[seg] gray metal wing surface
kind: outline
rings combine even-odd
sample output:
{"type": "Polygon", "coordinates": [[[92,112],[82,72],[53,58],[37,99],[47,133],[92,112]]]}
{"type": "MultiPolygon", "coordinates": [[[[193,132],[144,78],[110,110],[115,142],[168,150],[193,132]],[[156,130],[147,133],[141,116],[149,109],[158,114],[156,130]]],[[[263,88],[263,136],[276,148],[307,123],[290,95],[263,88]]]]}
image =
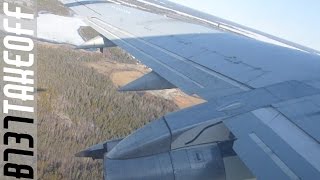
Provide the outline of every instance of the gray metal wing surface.
{"type": "Polygon", "coordinates": [[[138,130],[122,140],[112,142],[112,148],[108,148],[108,141],[83,152],[81,156],[90,156],[90,152],[98,153],[95,157],[103,156],[105,160],[105,179],[126,179],[126,176],[120,176],[122,166],[131,179],[183,179],[240,179],[228,174],[227,158],[236,155],[252,174],[242,176],[248,178],[253,176],[259,179],[320,179],[320,56],[297,50],[266,43],[236,34],[168,17],[143,10],[101,0],[93,1],[68,0],[63,3],[78,14],[84,17],[87,23],[103,36],[132,55],[137,59],[152,69],[152,73],[124,88],[134,90],[148,90],[178,87],[186,93],[198,95],[208,102],[169,114],[138,130]],[[132,166],[140,158],[141,167],[132,166]],[[152,173],[147,173],[148,167],[152,169],[152,173]],[[221,154],[220,159],[212,155],[221,154]],[[212,159],[208,163],[200,160],[212,159]],[[189,156],[189,160],[183,159],[189,156]],[[196,158],[194,163],[192,157],[196,158]]]}

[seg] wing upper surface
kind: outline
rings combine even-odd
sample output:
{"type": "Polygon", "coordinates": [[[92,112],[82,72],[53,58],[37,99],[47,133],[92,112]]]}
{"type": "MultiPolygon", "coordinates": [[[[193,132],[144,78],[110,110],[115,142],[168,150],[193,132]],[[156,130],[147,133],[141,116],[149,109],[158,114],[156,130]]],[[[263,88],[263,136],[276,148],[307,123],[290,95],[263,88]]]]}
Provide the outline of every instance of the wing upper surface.
{"type": "Polygon", "coordinates": [[[249,89],[261,87],[275,83],[290,80],[302,80],[319,79],[320,59],[318,56],[261,42],[237,35],[185,22],[133,8],[103,1],[80,1],[66,4],[77,13],[87,18],[88,24],[119,46],[123,48],[159,74],[173,84],[190,94],[197,94],[206,99],[214,97],[223,96],[249,89]]]}
{"type": "Polygon", "coordinates": [[[308,94],[309,88],[320,89],[320,56],[307,53],[262,42],[242,36],[182,21],[146,11],[104,1],[83,1],[71,0],[64,3],[78,14],[86,18],[87,23],[101,34],[128,52],[172,84],[190,94],[196,94],[210,101],[229,96],[233,101],[226,105],[221,107],[212,106],[198,109],[198,111],[186,110],[181,113],[169,115],[172,119],[172,129],[179,129],[183,125],[195,125],[199,123],[199,119],[213,116],[214,111],[208,109],[215,107],[218,114],[227,111],[236,112],[240,109],[251,109],[232,117],[224,116],[221,120],[237,138],[233,148],[249,168],[261,179],[310,179],[310,177],[320,177],[320,135],[319,131],[320,105],[319,93],[308,94]],[[240,95],[244,91],[252,91],[269,86],[275,89],[264,88],[272,94],[267,97],[255,94],[246,99],[240,95]],[[265,102],[270,101],[274,98],[279,100],[279,102],[267,104],[255,109],[255,105],[260,104],[259,100],[265,102]],[[249,107],[239,104],[241,100],[257,103],[249,107]],[[192,119],[185,121],[195,113],[204,111],[198,119],[192,119]],[[307,93],[298,97],[292,96],[295,92],[307,93]],[[278,83],[284,85],[283,89],[271,86],[278,83]],[[292,79],[300,85],[292,85],[292,79]],[[184,118],[181,123],[176,123],[180,118],[184,118]]]}
{"type": "Polygon", "coordinates": [[[291,80],[301,80],[320,79],[319,71],[320,67],[320,59],[318,56],[286,48],[265,43],[237,35],[194,24],[184,22],[164,16],[117,4],[111,3],[104,1],[76,1],[76,2],[66,4],[80,15],[86,17],[88,24],[119,46],[123,48],[162,76],[173,84],[190,94],[197,94],[207,99],[213,97],[222,96],[248,89],[261,87],[280,82],[291,80]]]}

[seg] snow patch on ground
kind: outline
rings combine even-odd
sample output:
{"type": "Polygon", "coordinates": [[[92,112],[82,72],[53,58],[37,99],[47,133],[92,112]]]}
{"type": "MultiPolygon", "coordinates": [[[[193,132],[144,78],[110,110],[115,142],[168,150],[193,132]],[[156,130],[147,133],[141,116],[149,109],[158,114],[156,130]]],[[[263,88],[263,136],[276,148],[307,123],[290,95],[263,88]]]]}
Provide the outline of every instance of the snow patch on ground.
{"type": "Polygon", "coordinates": [[[39,14],[39,16],[37,19],[37,36],[38,38],[50,41],[61,43],[65,43],[75,45],[79,45],[83,43],[84,41],[80,35],[79,36],[78,29],[82,26],[87,26],[81,18],[77,17],[67,17],[51,14],[39,14]]]}

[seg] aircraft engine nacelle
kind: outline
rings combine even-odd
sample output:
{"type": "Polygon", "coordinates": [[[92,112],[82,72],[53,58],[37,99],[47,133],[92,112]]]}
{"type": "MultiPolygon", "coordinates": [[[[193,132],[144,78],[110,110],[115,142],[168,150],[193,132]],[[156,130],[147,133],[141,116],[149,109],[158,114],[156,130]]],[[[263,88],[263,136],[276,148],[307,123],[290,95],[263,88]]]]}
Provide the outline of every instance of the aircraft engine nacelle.
{"type": "Polygon", "coordinates": [[[104,174],[105,180],[193,180],[198,179],[200,180],[225,179],[225,172],[223,160],[220,150],[217,144],[208,144],[204,145],[174,150],[167,152],[149,156],[129,159],[109,159],[106,155],[104,158],[104,174]]]}

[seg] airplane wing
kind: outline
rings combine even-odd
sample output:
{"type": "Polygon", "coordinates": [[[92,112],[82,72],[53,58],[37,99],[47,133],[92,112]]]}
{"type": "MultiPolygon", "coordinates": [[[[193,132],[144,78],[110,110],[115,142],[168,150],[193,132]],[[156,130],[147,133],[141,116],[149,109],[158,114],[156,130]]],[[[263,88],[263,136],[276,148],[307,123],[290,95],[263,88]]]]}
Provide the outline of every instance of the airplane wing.
{"type": "Polygon", "coordinates": [[[180,111],[168,114],[140,129],[124,139],[104,142],[79,153],[78,156],[98,158],[104,159],[104,174],[106,180],[123,179],[205,179],[320,179],[320,56],[295,49],[274,45],[216,28],[208,27],[187,20],[171,18],[152,10],[153,12],[142,7],[131,7],[118,3],[101,0],[67,0],[63,3],[77,14],[84,17],[87,23],[102,35],[86,43],[82,47],[107,47],[111,44],[118,46],[152,69],[152,72],[136,80],[121,88],[122,91],[134,91],[179,88],[188,94],[200,96],[207,102],[180,111]]]}

